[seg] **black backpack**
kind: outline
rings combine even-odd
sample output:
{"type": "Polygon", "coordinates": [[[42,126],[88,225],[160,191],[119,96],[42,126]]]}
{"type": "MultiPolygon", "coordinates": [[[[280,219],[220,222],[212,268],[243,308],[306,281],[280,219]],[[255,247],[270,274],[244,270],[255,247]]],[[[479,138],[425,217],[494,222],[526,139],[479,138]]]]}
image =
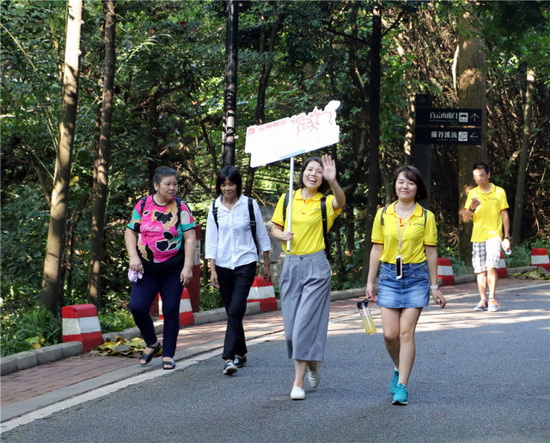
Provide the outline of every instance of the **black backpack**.
{"type": "MultiPolygon", "coordinates": [[[[250,225],[254,242],[256,247],[257,253],[260,251],[259,244],[257,237],[256,221],[255,216],[253,205],[253,199],[248,196],[248,209],[249,213],[250,225]]],[[[213,215],[216,225],[219,230],[218,213],[218,207],[215,206],[215,198],[212,203],[212,211],[213,215]]]]}
{"type": "MultiPolygon", "coordinates": [[[[328,259],[330,260],[331,256],[330,257],[330,252],[328,238],[328,228],[327,217],[326,200],[326,196],[321,197],[321,211],[322,219],[323,235],[325,246],[325,252],[328,259]]],[[[285,196],[283,210],[283,224],[286,217],[287,208],[289,199],[289,193],[286,193],[285,196]]]]}

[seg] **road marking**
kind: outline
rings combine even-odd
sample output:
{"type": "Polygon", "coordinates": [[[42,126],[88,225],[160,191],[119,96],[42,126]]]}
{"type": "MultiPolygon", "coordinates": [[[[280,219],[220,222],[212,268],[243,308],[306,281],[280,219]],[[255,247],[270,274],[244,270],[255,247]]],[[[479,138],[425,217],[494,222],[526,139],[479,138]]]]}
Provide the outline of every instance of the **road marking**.
{"type": "MultiPolygon", "coordinates": [[[[45,418],[57,412],[79,405],[83,403],[103,397],[130,386],[173,373],[222,354],[222,349],[219,348],[190,358],[177,361],[177,365],[174,370],[166,371],[160,368],[111,384],[78,395],[69,399],[63,400],[13,419],[7,421],[0,424],[0,432],[6,432],[20,426],[32,423],[34,421],[45,418]]],[[[273,333],[269,333],[260,337],[247,341],[249,346],[271,340],[284,337],[284,332],[279,329],[273,333]]]]}

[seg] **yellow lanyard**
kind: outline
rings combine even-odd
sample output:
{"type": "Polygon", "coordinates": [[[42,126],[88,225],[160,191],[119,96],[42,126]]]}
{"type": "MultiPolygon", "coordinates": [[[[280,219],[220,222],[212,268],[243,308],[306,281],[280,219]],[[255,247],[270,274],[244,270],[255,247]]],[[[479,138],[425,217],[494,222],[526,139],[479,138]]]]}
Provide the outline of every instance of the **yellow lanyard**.
{"type": "Polygon", "coordinates": [[[398,252],[399,256],[401,254],[402,244],[402,238],[405,230],[410,219],[410,217],[407,219],[403,227],[403,229],[401,232],[401,221],[400,223],[401,217],[399,217],[398,224],[398,252]]]}
{"type": "Polygon", "coordinates": [[[402,218],[397,213],[397,211],[395,212],[397,221],[398,233],[398,255],[401,255],[402,244],[402,240],[404,232],[410,220],[413,215],[416,208],[416,203],[415,206],[413,210],[409,216],[406,220],[405,224],[404,222],[403,230],[401,232],[401,222],[402,218]]]}

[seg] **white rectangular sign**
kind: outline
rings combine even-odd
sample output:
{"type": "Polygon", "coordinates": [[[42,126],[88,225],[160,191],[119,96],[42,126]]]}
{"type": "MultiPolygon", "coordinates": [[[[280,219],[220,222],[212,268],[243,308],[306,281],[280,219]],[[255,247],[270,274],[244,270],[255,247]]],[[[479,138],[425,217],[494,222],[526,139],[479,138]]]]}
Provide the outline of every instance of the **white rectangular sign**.
{"type": "Polygon", "coordinates": [[[251,154],[250,167],[256,167],[295,156],[304,153],[322,148],[339,142],[339,127],[336,123],[336,110],[340,105],[340,101],[330,101],[322,111],[315,107],[313,111],[307,114],[303,113],[295,116],[285,118],[261,125],[255,125],[247,128],[245,152],[251,154]]]}

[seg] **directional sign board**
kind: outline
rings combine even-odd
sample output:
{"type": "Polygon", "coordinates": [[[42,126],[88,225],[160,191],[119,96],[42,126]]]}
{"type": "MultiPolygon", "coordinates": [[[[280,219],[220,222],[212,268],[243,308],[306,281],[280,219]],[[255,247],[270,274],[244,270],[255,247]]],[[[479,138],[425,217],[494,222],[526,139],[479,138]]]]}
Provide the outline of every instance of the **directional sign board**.
{"type": "Polygon", "coordinates": [[[415,124],[418,125],[438,125],[436,124],[454,126],[482,126],[482,109],[466,109],[444,108],[418,108],[416,111],[415,124]]]}
{"type": "Polygon", "coordinates": [[[339,127],[336,123],[336,110],[340,105],[340,101],[330,101],[322,111],[315,107],[313,111],[307,114],[303,113],[294,116],[281,119],[270,123],[248,127],[246,137],[245,152],[251,154],[250,167],[256,167],[322,148],[339,142],[339,127]]]}
{"type": "Polygon", "coordinates": [[[441,144],[464,145],[481,145],[482,136],[482,132],[481,128],[464,128],[442,127],[415,127],[415,143],[424,144],[441,144]]]}

